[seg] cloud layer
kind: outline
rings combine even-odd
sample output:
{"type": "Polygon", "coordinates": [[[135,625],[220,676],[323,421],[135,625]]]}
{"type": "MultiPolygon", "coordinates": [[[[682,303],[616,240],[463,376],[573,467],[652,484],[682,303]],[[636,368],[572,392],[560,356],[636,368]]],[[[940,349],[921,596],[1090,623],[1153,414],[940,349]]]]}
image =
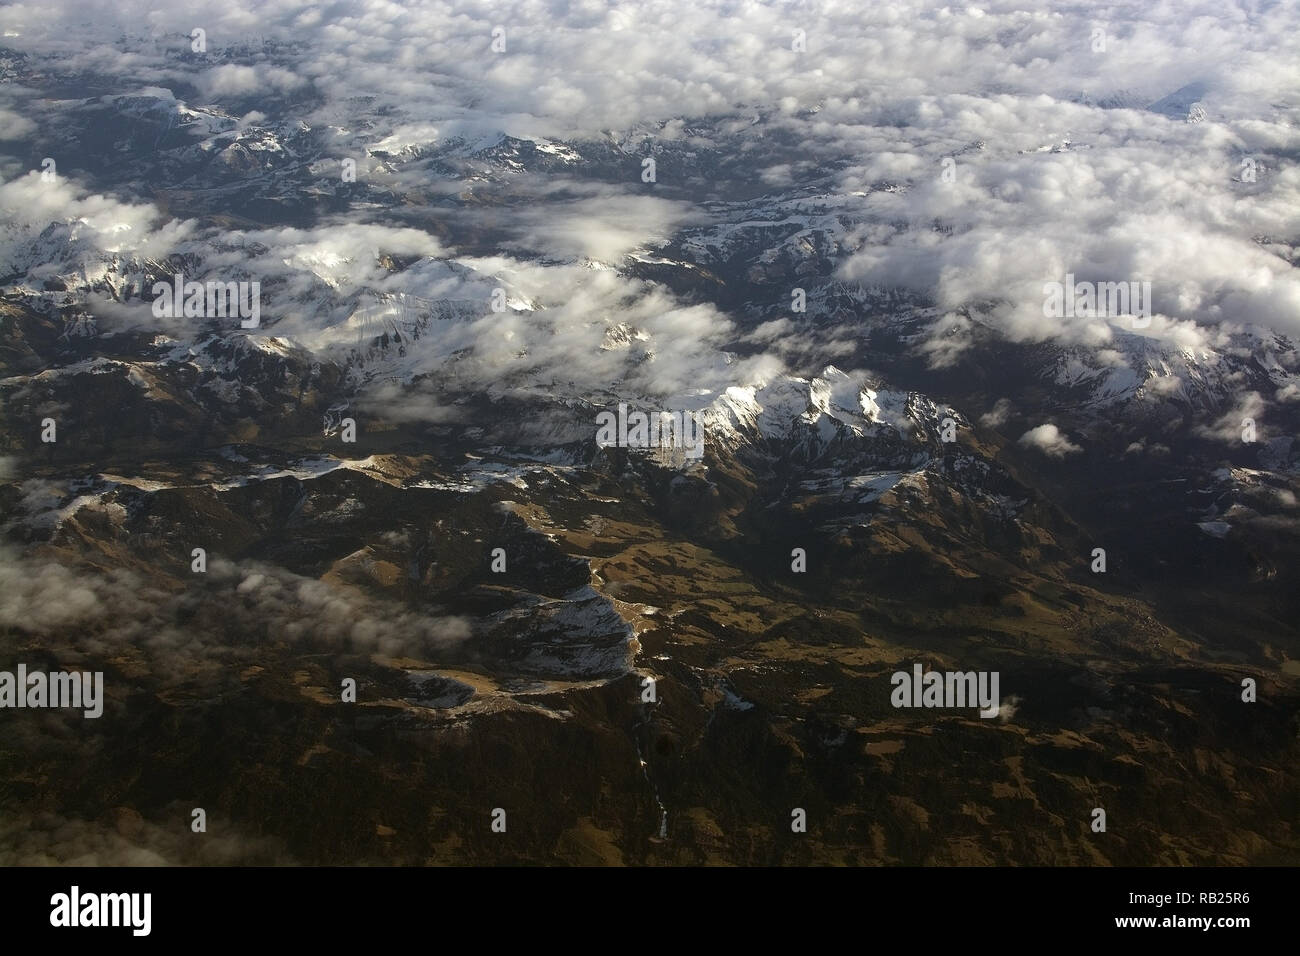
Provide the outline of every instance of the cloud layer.
{"type": "MultiPolygon", "coordinates": [[[[50,222],[73,224],[52,243],[62,261],[87,248],[149,257],[202,252],[202,268],[262,278],[278,333],[316,348],[355,345],[386,315],[357,297],[375,291],[465,302],[468,315],[504,284],[517,303],[550,311],[546,316],[490,315],[439,336],[436,347],[402,373],[430,372],[449,354],[471,354],[495,381],[540,368],[596,388],[630,375],[639,389],[671,394],[694,383],[722,387],[713,353],[746,335],[725,315],[588,267],[657,246],[682,229],[744,216],[694,199],[738,191],[793,190],[813,204],[835,196],[838,278],[913,291],[932,300],[941,313],[921,351],[939,368],[959,360],[977,324],[1022,341],[1055,340],[1105,349],[1129,323],[1122,316],[1046,314],[1044,282],[1150,282],[1153,321],[1140,333],[1186,350],[1216,346],[1220,330],[1255,324],[1300,333],[1299,217],[1300,9],[1266,2],[1082,5],[846,3],[368,2],[326,9],[285,1],[220,7],[184,2],[160,10],[129,0],[91,4],[13,5],[0,10],[7,43],[68,75],[99,78],[91,87],[167,97],[282,132],[309,128],[333,159],[357,158],[360,175],[387,184],[409,204],[416,192],[445,231],[391,221],[402,209],[348,213],[309,227],[250,229],[178,219],[144,196],[96,196],[74,181],[48,188],[13,151],[0,204],[17,223],[0,242],[9,269],[38,280],[52,242],[37,242],[50,222]],[[413,159],[458,143],[467,153],[497,143],[503,133],[536,143],[562,170],[571,144],[608,150],[627,182],[596,184],[555,174],[468,182],[440,179],[413,159]],[[655,330],[642,351],[602,352],[606,329],[625,313],[655,330]],[[666,199],[639,181],[641,155],[655,155],[666,199]],[[393,274],[376,263],[385,254],[423,262],[393,274]]],[[[43,116],[72,106],[18,86],[0,95],[15,141],[39,138],[43,116]]],[[[143,311],[106,302],[106,315],[133,324],[143,311]]],[[[761,378],[781,363],[761,356],[746,373],[761,378]]],[[[284,162],[271,148],[252,163],[284,162]]]]}

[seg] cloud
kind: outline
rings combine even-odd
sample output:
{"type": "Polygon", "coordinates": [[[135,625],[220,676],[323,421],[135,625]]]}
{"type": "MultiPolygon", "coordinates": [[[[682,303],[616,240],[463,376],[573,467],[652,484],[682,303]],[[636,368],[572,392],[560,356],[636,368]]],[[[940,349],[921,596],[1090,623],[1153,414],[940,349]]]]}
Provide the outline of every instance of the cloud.
{"type": "MultiPolygon", "coordinates": [[[[0,206],[23,225],[0,241],[0,259],[35,282],[117,252],[143,257],[194,255],[203,270],[259,272],[277,332],[314,348],[353,350],[390,315],[362,297],[374,293],[476,301],[499,285],[550,314],[478,317],[469,329],[445,332],[402,375],[430,374],[452,354],[470,354],[482,380],[569,378],[591,388],[630,373],[630,386],[664,392],[721,381],[711,354],[747,334],[721,313],[588,270],[580,283],[562,259],[615,263],[698,226],[702,217],[747,219],[752,210],[719,206],[770,190],[801,190],[782,213],[804,215],[802,199],[833,200],[835,275],[848,282],[907,289],[934,303],[940,315],[916,345],[933,369],[956,365],[983,327],[1020,341],[1059,341],[1108,350],[1116,337],[1115,317],[1044,315],[1043,283],[1062,280],[1151,282],[1152,326],[1143,334],[1182,349],[1214,340],[1208,329],[1254,323],[1300,333],[1300,279],[1292,237],[1300,203],[1300,123],[1288,97],[1300,80],[1287,40],[1300,29],[1300,9],[1280,3],[1244,12],[1204,0],[1174,8],[1130,5],[1109,10],[1104,24],[1090,8],[956,7],[940,0],[899,5],[758,4],[737,20],[729,4],[621,4],[478,0],[457,4],[360,0],[343,12],[280,0],[213,7],[187,0],[159,9],[140,0],[0,7],[0,25],[57,74],[94,73],[135,94],[147,85],[175,109],[231,112],[232,130],[310,131],[333,162],[351,156],[369,187],[392,190],[300,229],[234,229],[127,199],[155,181],[96,196],[71,183],[40,191],[28,176],[0,187],[0,206]],[[584,152],[581,176],[474,164],[476,155],[506,135],[532,140],[566,170],[561,138],[584,152]],[[620,321],[628,300],[656,305],[668,318],[635,318],[657,341],[613,355],[582,350],[620,321]],[[77,238],[47,263],[32,242],[50,222],[63,223],[77,238]],[[443,260],[389,274],[377,252],[443,260]],[[638,179],[643,155],[660,162],[655,195],[638,179]],[[189,33],[196,24],[207,30],[207,53],[191,55],[189,33]],[[463,169],[430,156],[445,148],[470,165],[463,169]],[[504,29],[505,50],[493,51],[494,29],[504,29]]],[[[22,137],[70,127],[78,103],[13,91],[1,105],[22,137]]],[[[748,341],[770,351],[728,371],[758,373],[807,354],[803,343],[769,336],[748,341]]],[[[128,306],[106,301],[102,309],[121,325],[144,321],[128,306]]]]}
{"type": "Polygon", "coordinates": [[[9,109],[0,108],[0,130],[4,131],[3,135],[4,139],[22,140],[28,137],[38,128],[37,124],[31,120],[9,109]]]}
{"type": "Polygon", "coordinates": [[[513,218],[511,230],[516,237],[504,245],[510,249],[525,249],[550,257],[585,257],[614,264],[630,253],[667,240],[682,225],[703,218],[686,204],[647,196],[634,196],[611,192],[607,195],[582,199],[574,202],[552,202],[536,209],[522,208],[513,218]]]}
{"type": "Polygon", "coordinates": [[[1237,397],[1232,407],[1211,424],[1197,426],[1194,431],[1199,436],[1230,444],[1238,444],[1244,441],[1248,426],[1254,433],[1254,440],[1262,440],[1266,437],[1260,420],[1267,406],[1262,396],[1256,391],[1249,391],[1237,397]]]}
{"type": "Polygon", "coordinates": [[[199,588],[178,590],[162,579],[144,578],[129,568],[111,567],[98,572],[70,566],[37,554],[21,554],[9,548],[0,550],[0,627],[42,642],[43,649],[70,659],[139,658],[149,662],[149,672],[165,685],[203,677],[220,680],[234,661],[253,659],[254,652],[271,647],[318,647],[384,658],[409,657],[428,659],[467,640],[472,632],[467,619],[417,612],[367,595],[350,586],[304,577],[277,566],[212,558],[199,588]],[[210,626],[200,631],[183,622],[198,618],[210,626]]]}
{"type": "Polygon", "coordinates": [[[0,822],[0,866],[87,866],[96,867],[205,865],[210,866],[251,865],[295,865],[279,839],[247,834],[228,820],[216,818],[209,819],[211,830],[200,839],[193,839],[188,825],[189,807],[172,806],[173,820],[166,825],[145,819],[132,809],[119,807],[94,821],[47,813],[10,817],[0,822]]]}
{"type": "Polygon", "coordinates": [[[1007,422],[1013,409],[1012,403],[1007,398],[999,398],[993,408],[988,412],[981,415],[979,421],[982,426],[992,428],[999,428],[1007,422]]]}
{"type": "Polygon", "coordinates": [[[48,274],[89,269],[92,275],[103,268],[99,264],[105,254],[166,255],[186,231],[175,224],[165,224],[159,211],[150,204],[127,204],[105,195],[92,194],[69,176],[58,174],[56,163],[54,179],[46,180],[37,170],[0,185],[0,212],[8,226],[0,236],[0,268],[21,276],[32,270],[34,280],[48,274]]]}
{"type": "Polygon", "coordinates": [[[1015,716],[1023,702],[1023,698],[1017,695],[1010,695],[1000,703],[998,717],[1003,722],[1010,722],[1015,716]]]}
{"type": "Polygon", "coordinates": [[[1081,452],[1082,448],[1074,444],[1052,423],[1040,425],[1024,433],[1018,440],[1018,444],[1039,450],[1049,457],[1062,460],[1067,455],[1081,452]]]}
{"type": "Polygon", "coordinates": [[[305,85],[304,80],[288,70],[263,64],[248,66],[233,64],[225,64],[201,73],[195,83],[206,100],[214,102],[254,95],[295,90],[305,85]]]}
{"type": "Polygon", "coordinates": [[[974,324],[965,316],[955,313],[948,313],[931,325],[928,332],[928,337],[920,344],[920,351],[927,356],[927,363],[931,369],[941,369],[953,366],[970,345],[970,334],[974,324]]]}

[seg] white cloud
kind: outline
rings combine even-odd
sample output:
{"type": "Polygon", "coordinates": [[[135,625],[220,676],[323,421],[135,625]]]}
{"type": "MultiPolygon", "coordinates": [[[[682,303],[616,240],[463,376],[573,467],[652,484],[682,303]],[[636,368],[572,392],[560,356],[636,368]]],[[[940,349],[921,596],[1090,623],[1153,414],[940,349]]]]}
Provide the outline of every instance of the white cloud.
{"type": "Polygon", "coordinates": [[[652,197],[612,193],[570,202],[550,202],[534,210],[522,209],[515,213],[509,227],[517,238],[508,243],[508,248],[529,250],[549,257],[585,257],[609,263],[617,263],[629,253],[668,239],[676,229],[688,222],[703,218],[686,204],[652,197]]]}
{"type": "Polygon", "coordinates": [[[1048,423],[1037,426],[1024,433],[1017,442],[1021,445],[1037,449],[1049,457],[1061,460],[1068,455],[1081,452],[1082,448],[1069,440],[1067,436],[1060,432],[1056,425],[1048,423]]]}
{"type": "MultiPolygon", "coordinates": [[[[538,3],[533,0],[360,0],[341,14],[284,0],[212,6],[189,0],[161,7],[140,0],[0,7],[0,27],[22,34],[24,49],[66,71],[121,77],[135,91],[144,83],[243,114],[249,109],[329,133],[331,155],[358,157],[358,173],[435,200],[482,184],[442,178],[418,163],[385,168],[365,151],[515,136],[577,139],[601,144],[608,168],[627,167],[627,182],[593,187],[553,181],[512,186],[510,211],[496,218],[476,204],[447,216],[448,232],[405,239],[401,226],[332,221],[306,235],[263,230],[255,238],[270,250],[257,265],[307,303],[277,315],[285,334],[317,335],[328,320],[350,320],[316,295],[328,283],[308,259],[333,255],[335,296],[365,286],[420,295],[456,285],[430,268],[391,280],[375,267],[375,249],[451,259],[482,220],[495,222],[492,246],[522,260],[504,263],[520,293],[547,306],[546,318],[486,318],[444,342],[502,363],[500,374],[545,361],[601,379],[613,369],[610,355],[577,354],[595,333],[582,320],[614,318],[629,297],[662,310],[652,360],[634,374],[672,388],[701,372],[730,325],[720,314],[645,294],[639,283],[522,262],[532,256],[617,261],[689,225],[704,207],[648,195],[639,180],[638,149],[733,149],[729,135],[744,133],[751,148],[721,157],[739,166],[691,172],[691,190],[814,188],[836,196],[844,225],[839,276],[851,281],[909,288],[933,299],[941,314],[918,347],[934,369],[960,360],[978,323],[1022,341],[1057,340],[1110,349],[1116,331],[1105,317],[1048,318],[1043,312],[1043,283],[1071,274],[1086,281],[1151,281],[1153,321],[1144,335],[1194,350],[1213,340],[1215,326],[1256,323],[1300,334],[1300,279],[1292,237],[1300,208],[1300,113],[1291,96],[1300,76],[1288,39],[1300,32],[1300,8],[1282,3],[1245,10],[1201,0],[1173,7],[1131,4],[1107,10],[1107,49],[1092,50],[1095,11],[1086,7],[989,3],[979,17],[940,0],[845,5],[827,2],[752,5],[738,18],[729,4],[538,3]],[[195,24],[207,30],[208,54],[181,62],[195,24]],[[506,52],[490,50],[495,26],[505,28],[506,52]],[[1241,181],[1242,160],[1257,164],[1256,181],[1241,181]],[[794,30],[805,31],[806,52],[790,48],[794,30]],[[1203,122],[1185,122],[1193,101],[1204,111],[1203,122]]],[[[0,204],[34,227],[75,218],[88,244],[164,255],[197,247],[202,231],[194,224],[163,225],[154,207],[76,193],[69,183],[43,191],[25,179],[0,186],[0,204]]],[[[51,105],[16,91],[0,104],[20,137],[35,135],[51,105]]],[[[22,271],[31,231],[0,239],[0,253],[22,271]]],[[[769,347],[788,357],[802,344],[774,339],[769,347]]],[[[682,189],[670,166],[661,168],[661,183],[682,189]]],[[[248,259],[237,250],[213,269],[248,259]]]]}
{"type": "Polygon", "coordinates": [[[992,428],[999,428],[1007,422],[1013,409],[1012,403],[1007,398],[999,398],[990,411],[981,415],[979,421],[982,426],[992,428]]]}
{"type": "Polygon", "coordinates": [[[1256,440],[1264,440],[1264,431],[1261,419],[1267,405],[1262,396],[1257,391],[1249,391],[1237,397],[1232,407],[1210,425],[1198,425],[1195,432],[1203,437],[1231,444],[1241,443],[1249,425],[1253,425],[1256,440]]]}

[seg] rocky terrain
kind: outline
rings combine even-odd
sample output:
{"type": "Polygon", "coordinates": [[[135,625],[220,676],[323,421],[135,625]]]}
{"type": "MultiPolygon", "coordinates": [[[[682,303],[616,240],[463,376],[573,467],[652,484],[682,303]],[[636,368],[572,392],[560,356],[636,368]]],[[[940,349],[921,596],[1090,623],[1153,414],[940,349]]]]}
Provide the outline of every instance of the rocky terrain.
{"type": "MultiPolygon", "coordinates": [[[[0,718],[0,861],[8,863],[1230,865],[1300,863],[1300,551],[1297,341],[1262,322],[1241,320],[1195,343],[1112,320],[1105,341],[1017,338],[974,298],[954,309],[905,284],[856,279],[843,263],[891,237],[943,231],[944,223],[888,223],[889,203],[912,184],[880,180],[845,189],[846,152],[800,168],[804,148],[775,110],[751,108],[742,123],[701,116],[561,140],[473,128],[448,136],[385,126],[383,106],[359,96],[334,126],[303,122],[320,105],[309,91],[214,101],[196,82],[139,88],[89,66],[0,49],[4,80],[61,117],[4,146],[27,173],[5,177],[0,308],[0,664],[105,672],[104,718],[53,710],[5,710],[0,718]],[[892,707],[891,676],[912,667],[1000,673],[1000,714],[892,707]],[[693,412],[704,426],[704,455],[597,444],[596,415],[618,405],[693,412]],[[262,283],[259,328],[226,316],[157,317],[153,289],[175,276],[262,283]],[[751,174],[755,155],[802,171],[785,181],[751,174]],[[622,220],[652,221],[650,241],[613,241],[622,220]],[[44,156],[59,157],[57,182],[39,181],[44,156]],[[597,201],[614,212],[564,225],[597,201]]],[[[1186,117],[1183,90],[1122,94],[1096,108],[1186,117]]],[[[1294,267],[1295,233],[1259,237],[1294,267]]],[[[222,55],[252,65],[277,57],[275,45],[222,55]]],[[[955,156],[1005,149],[975,140],[955,156]]]]}

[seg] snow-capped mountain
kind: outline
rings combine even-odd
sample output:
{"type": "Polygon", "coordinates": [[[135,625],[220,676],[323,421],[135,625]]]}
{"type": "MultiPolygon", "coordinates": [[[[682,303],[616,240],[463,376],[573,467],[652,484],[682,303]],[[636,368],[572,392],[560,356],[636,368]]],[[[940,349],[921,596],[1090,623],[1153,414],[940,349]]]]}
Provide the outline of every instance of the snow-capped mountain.
{"type": "MultiPolygon", "coordinates": [[[[1167,792],[1243,834],[1223,855],[1248,862],[1296,858],[1295,835],[1274,810],[1294,803],[1300,474],[1300,315],[1293,100],[1261,78],[1253,46],[1231,47],[1252,69],[1238,76],[1202,59],[1115,71],[1099,51],[1049,54],[1087,33],[1075,11],[1047,17],[923,4],[907,23],[870,9],[866,34],[807,23],[809,50],[743,32],[696,30],[685,48],[633,5],[506,24],[503,40],[464,12],[425,35],[398,3],[389,30],[344,47],[312,14],[254,39],[214,20],[207,47],[185,32],[125,32],[98,46],[45,40],[24,52],[25,12],[7,12],[0,78],[0,283],[0,652],[90,663],[109,672],[111,729],[62,761],[45,758],[43,727],[13,738],[33,752],[12,786],[26,812],[50,779],[57,811],[89,826],[108,812],[86,793],[111,793],[152,821],[201,796],[321,863],[327,838],[367,859],[539,862],[558,852],[642,862],[1184,862],[1205,857],[1204,834],[1167,823],[1167,792]],[[924,724],[890,705],[889,674],[921,662],[1002,674],[1007,704],[996,721],[951,714],[924,724]],[[1086,284],[1148,283],[1141,310],[1054,309],[1048,289],[1068,276],[1086,284]],[[515,857],[448,819],[509,804],[515,857]],[[1112,796],[1139,827],[1102,846],[1079,813],[1112,796]],[[806,804],[822,829],[791,849],[765,823],[806,804]],[[284,819],[323,820],[316,794],[348,809],[319,833],[284,819]],[[171,738],[210,741],[209,716],[228,734],[201,759],[171,738]],[[1244,678],[1260,681],[1256,724],[1236,708],[1244,678]],[[884,83],[898,56],[919,79],[884,83]],[[235,786],[246,764],[268,795],[235,786]],[[949,72],[957,46],[980,70],[949,72]]],[[[1155,30],[1110,32],[1092,43],[1149,44],[1155,30]]],[[[750,12],[762,29],[790,33],[765,6],[750,12]]]]}

